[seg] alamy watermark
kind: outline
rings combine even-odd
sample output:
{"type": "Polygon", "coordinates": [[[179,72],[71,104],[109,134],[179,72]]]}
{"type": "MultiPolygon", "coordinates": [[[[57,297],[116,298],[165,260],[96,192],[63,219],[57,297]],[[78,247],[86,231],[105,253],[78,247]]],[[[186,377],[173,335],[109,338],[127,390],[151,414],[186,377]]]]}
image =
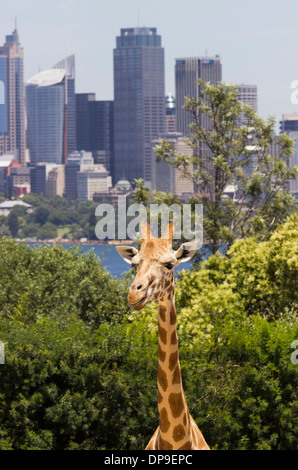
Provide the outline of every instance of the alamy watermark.
{"type": "Polygon", "coordinates": [[[3,364],[5,364],[5,347],[3,342],[1,340],[0,343],[0,365],[3,364]]]}
{"type": "MultiPolygon", "coordinates": [[[[197,204],[193,205],[189,204],[184,204],[180,205],[175,203],[171,205],[163,204],[150,204],[149,209],[150,216],[147,217],[147,208],[142,204],[132,204],[126,207],[126,196],[119,196],[117,210],[110,204],[106,203],[100,204],[96,207],[95,215],[100,218],[95,227],[95,232],[98,239],[119,240],[137,240],[140,236],[141,224],[146,221],[150,224],[150,230],[153,237],[157,238],[165,233],[167,227],[170,219],[174,221],[174,228],[173,239],[178,240],[182,238],[195,241],[197,245],[197,249],[201,247],[203,243],[203,204],[197,204]]],[[[146,234],[142,234],[142,238],[146,238],[146,234]]]]}
{"type": "Polygon", "coordinates": [[[3,81],[1,79],[0,81],[0,105],[5,104],[5,86],[3,81]]]}
{"type": "Polygon", "coordinates": [[[291,95],[290,99],[292,104],[298,104],[298,80],[291,81],[290,88],[294,90],[291,94],[291,95]]]}
{"type": "Polygon", "coordinates": [[[298,340],[296,340],[291,343],[291,348],[296,350],[291,354],[291,363],[295,365],[297,365],[298,363],[298,349],[294,349],[297,348],[298,348],[298,340]]]}

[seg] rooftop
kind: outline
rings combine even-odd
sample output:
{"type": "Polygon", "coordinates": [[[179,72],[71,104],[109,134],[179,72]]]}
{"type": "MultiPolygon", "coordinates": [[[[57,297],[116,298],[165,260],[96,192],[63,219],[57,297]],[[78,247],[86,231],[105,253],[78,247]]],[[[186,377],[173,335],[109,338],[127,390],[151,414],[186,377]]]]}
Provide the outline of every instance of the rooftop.
{"type": "Polygon", "coordinates": [[[19,200],[8,200],[1,203],[0,204],[0,210],[7,209],[11,209],[17,205],[24,206],[28,208],[29,208],[33,207],[29,204],[19,200]]]}
{"type": "Polygon", "coordinates": [[[66,74],[66,70],[62,69],[50,69],[41,72],[31,78],[31,79],[26,83],[32,85],[36,85],[39,87],[46,87],[58,84],[62,82],[66,74]]]}

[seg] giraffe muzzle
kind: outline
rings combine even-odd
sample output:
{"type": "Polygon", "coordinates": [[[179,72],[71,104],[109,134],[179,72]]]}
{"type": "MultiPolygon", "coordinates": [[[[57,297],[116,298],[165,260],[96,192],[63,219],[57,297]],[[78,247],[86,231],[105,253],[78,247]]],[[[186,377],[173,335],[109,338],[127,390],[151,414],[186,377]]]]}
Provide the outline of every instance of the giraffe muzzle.
{"type": "Polygon", "coordinates": [[[139,310],[143,308],[146,305],[147,301],[147,296],[144,297],[138,301],[134,303],[128,301],[130,308],[134,309],[135,310],[139,310]]]}

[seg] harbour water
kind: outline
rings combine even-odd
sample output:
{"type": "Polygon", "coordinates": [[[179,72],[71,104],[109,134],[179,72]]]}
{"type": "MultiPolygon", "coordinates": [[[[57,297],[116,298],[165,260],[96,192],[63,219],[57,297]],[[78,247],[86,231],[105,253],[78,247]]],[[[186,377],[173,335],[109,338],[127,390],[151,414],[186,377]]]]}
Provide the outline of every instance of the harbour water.
{"type": "MultiPolygon", "coordinates": [[[[70,244],[62,244],[63,249],[70,249],[75,246],[79,248],[83,253],[93,250],[96,256],[100,259],[103,266],[114,276],[119,277],[130,269],[130,265],[123,260],[118,253],[114,245],[94,245],[82,244],[78,245],[70,244]]],[[[177,275],[178,272],[183,269],[190,269],[191,265],[191,262],[183,263],[175,268],[175,274],[177,275]]],[[[37,246],[37,244],[30,244],[30,246],[37,246]]]]}

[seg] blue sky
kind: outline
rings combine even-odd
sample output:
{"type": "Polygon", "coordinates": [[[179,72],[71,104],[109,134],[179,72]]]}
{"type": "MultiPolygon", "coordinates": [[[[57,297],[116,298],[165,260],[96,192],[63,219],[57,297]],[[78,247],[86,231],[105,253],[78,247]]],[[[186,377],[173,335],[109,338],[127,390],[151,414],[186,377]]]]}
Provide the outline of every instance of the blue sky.
{"type": "Polygon", "coordinates": [[[222,58],[223,70],[223,80],[227,82],[258,84],[259,98],[259,113],[264,119],[269,115],[275,115],[278,122],[283,113],[298,112],[298,105],[291,104],[291,82],[298,79],[298,3],[291,0],[249,0],[202,1],[190,0],[76,0],[10,0],[2,10],[0,20],[0,43],[4,43],[5,35],[12,33],[16,16],[20,39],[25,51],[25,80],[29,79],[37,72],[51,67],[66,55],[76,54],[76,92],[95,92],[98,99],[113,99],[113,49],[115,45],[115,38],[122,28],[137,26],[157,27],[165,49],[166,67],[166,92],[174,92],[174,65],[176,57],[184,57],[219,54],[222,58]]]}

